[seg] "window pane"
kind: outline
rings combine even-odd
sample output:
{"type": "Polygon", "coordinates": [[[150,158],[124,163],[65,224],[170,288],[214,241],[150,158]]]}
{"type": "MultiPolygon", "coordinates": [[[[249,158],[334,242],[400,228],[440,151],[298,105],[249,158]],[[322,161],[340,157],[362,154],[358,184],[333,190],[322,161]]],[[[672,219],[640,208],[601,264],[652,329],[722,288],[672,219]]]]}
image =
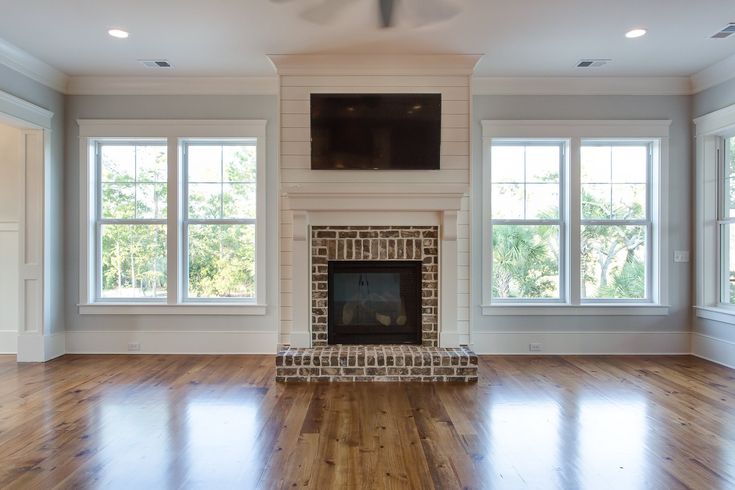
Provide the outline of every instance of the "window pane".
{"type": "Polygon", "coordinates": [[[167,184],[137,184],[137,190],[136,209],[137,213],[136,217],[140,219],[165,219],[167,214],[167,184]]]}
{"type": "Polygon", "coordinates": [[[102,217],[106,219],[131,219],[135,218],[135,183],[125,184],[111,184],[103,183],[101,189],[102,197],[102,217]]]}
{"type": "Polygon", "coordinates": [[[558,219],[559,215],[559,184],[526,184],[526,219],[558,219]]]}
{"type": "Polygon", "coordinates": [[[646,215],[646,184],[612,184],[613,219],[645,219],[646,215]]]}
{"type": "Polygon", "coordinates": [[[558,182],[559,178],[561,151],[560,146],[556,145],[552,146],[526,146],[526,182],[558,182]]]}
{"type": "Polygon", "coordinates": [[[492,194],[491,198],[492,216],[493,219],[523,219],[524,215],[524,196],[522,184],[492,184],[492,194]]]}
{"type": "Polygon", "coordinates": [[[167,147],[164,145],[138,145],[136,148],[136,179],[138,182],[167,183],[167,147]]]}
{"type": "Polygon", "coordinates": [[[721,234],[721,271],[722,283],[721,302],[726,303],[735,304],[735,226],[728,224],[722,224],[720,228],[721,234]]]}
{"type": "Polygon", "coordinates": [[[524,225],[493,225],[492,230],[493,256],[492,270],[493,274],[492,294],[494,298],[541,298],[552,299],[560,297],[560,247],[559,226],[551,225],[528,226],[524,225]]]}
{"type": "Polygon", "coordinates": [[[582,298],[633,299],[644,299],[646,295],[646,280],[647,230],[645,226],[617,226],[611,225],[591,226],[581,227],[581,265],[582,269],[581,294],[582,298]]]}
{"type": "Polygon", "coordinates": [[[222,213],[222,184],[188,184],[188,210],[189,218],[194,219],[201,219],[220,218],[222,213]]]}
{"type": "Polygon", "coordinates": [[[189,279],[188,296],[194,298],[255,298],[255,225],[189,225],[188,230],[189,270],[189,279]]]}
{"type": "Polygon", "coordinates": [[[225,182],[256,182],[256,147],[253,145],[239,145],[237,146],[229,145],[223,147],[223,165],[224,163],[223,176],[225,182]]]}
{"type": "Polygon", "coordinates": [[[166,232],[166,225],[102,225],[101,232],[102,283],[101,292],[102,298],[165,298],[167,291],[166,232]]]}
{"type": "Polygon", "coordinates": [[[102,182],[134,182],[136,173],[135,168],[135,145],[128,145],[101,144],[100,147],[101,169],[101,178],[102,182]]]}
{"type": "Polygon", "coordinates": [[[221,182],[222,178],[222,149],[221,145],[197,145],[187,145],[187,173],[189,182],[209,183],[221,182]]]}
{"type": "Polygon", "coordinates": [[[611,148],[608,146],[581,146],[581,183],[609,183],[611,180],[611,148]]]}
{"type": "Polygon", "coordinates": [[[648,145],[637,145],[635,146],[616,146],[612,147],[612,181],[616,183],[640,183],[645,184],[648,180],[647,176],[648,170],[648,145]]]}
{"type": "Polygon", "coordinates": [[[582,209],[582,219],[610,219],[612,214],[611,205],[611,186],[608,184],[582,184],[582,191],[581,201],[582,209]]]}
{"type": "Polygon", "coordinates": [[[246,218],[255,219],[256,215],[256,188],[255,184],[235,183],[237,184],[223,184],[223,192],[224,218],[235,219],[241,219],[246,218]]]}
{"type": "Polygon", "coordinates": [[[524,182],[524,146],[516,146],[493,145],[491,148],[491,175],[492,181],[497,183],[508,182],[524,182]]]}
{"type": "Polygon", "coordinates": [[[725,140],[725,152],[724,185],[723,187],[724,203],[723,217],[735,217],[735,137],[732,137],[725,140]]]}

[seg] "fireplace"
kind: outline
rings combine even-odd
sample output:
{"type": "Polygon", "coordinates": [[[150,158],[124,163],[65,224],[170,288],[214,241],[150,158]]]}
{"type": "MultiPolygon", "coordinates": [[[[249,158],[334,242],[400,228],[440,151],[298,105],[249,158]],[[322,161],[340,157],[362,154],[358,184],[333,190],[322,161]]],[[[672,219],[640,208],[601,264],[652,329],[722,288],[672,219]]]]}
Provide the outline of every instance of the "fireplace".
{"type": "Polygon", "coordinates": [[[328,267],[328,305],[328,344],[421,344],[421,290],[422,282],[421,273],[422,261],[330,261],[328,267]]]}

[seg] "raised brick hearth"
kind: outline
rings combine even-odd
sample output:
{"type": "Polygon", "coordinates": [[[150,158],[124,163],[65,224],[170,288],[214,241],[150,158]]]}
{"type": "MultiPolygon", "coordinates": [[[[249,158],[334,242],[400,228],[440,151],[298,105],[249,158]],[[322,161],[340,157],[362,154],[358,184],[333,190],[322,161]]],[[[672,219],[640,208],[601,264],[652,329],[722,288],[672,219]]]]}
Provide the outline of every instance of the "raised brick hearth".
{"type": "Polygon", "coordinates": [[[335,345],[310,348],[286,348],[278,353],[276,359],[276,378],[277,382],[388,381],[419,382],[477,382],[478,360],[476,354],[465,346],[457,348],[444,348],[409,345],[335,345]]]}

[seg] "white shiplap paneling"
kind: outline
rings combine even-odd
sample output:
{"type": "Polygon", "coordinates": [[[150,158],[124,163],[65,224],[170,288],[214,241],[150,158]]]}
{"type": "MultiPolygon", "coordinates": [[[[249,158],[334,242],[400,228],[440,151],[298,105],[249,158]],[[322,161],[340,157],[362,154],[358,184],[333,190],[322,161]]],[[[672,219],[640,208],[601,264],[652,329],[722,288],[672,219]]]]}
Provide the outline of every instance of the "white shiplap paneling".
{"type": "MultiPolygon", "coordinates": [[[[383,187],[397,185],[415,189],[427,184],[447,184],[469,186],[470,173],[469,78],[465,76],[281,76],[281,114],[280,171],[282,189],[304,186],[329,192],[340,192],[353,187],[373,184],[383,187]],[[440,93],[442,97],[442,130],[440,170],[419,172],[413,171],[311,171],[310,166],[310,97],[311,93],[440,93]]],[[[287,341],[293,329],[308,330],[308,325],[294,325],[293,313],[293,296],[295,290],[306,295],[309,284],[293,284],[293,243],[292,214],[288,207],[288,200],[283,198],[281,218],[281,341],[287,341]]],[[[457,294],[457,318],[459,335],[469,332],[469,200],[465,197],[458,217],[457,290],[441,294],[457,294]]]]}

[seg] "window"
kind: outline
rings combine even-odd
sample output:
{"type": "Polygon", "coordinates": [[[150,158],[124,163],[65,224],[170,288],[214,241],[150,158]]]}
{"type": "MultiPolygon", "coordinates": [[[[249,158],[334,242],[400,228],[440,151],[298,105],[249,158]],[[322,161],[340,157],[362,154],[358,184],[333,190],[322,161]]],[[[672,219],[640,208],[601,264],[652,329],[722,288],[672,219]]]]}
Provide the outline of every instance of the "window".
{"type": "Polygon", "coordinates": [[[696,147],[696,256],[696,313],[699,317],[735,325],[735,133],[735,104],[695,119],[696,147]]]}
{"type": "Polygon", "coordinates": [[[167,261],[166,257],[167,227],[167,149],[165,141],[101,141],[96,142],[95,152],[99,182],[96,216],[97,250],[97,297],[109,300],[129,299],[146,300],[165,299],[167,294],[167,261]]]}
{"type": "Polygon", "coordinates": [[[80,278],[80,313],[180,313],[264,314],[265,250],[264,173],[265,121],[79,121],[82,140],[82,211],[89,225],[82,227],[80,278]]]}
{"type": "Polygon", "coordinates": [[[720,302],[729,305],[735,304],[735,166],[735,136],[719,138],[718,158],[719,164],[718,222],[720,238],[719,242],[720,248],[718,255],[720,259],[719,275],[720,279],[720,302]]]}
{"type": "MultiPolygon", "coordinates": [[[[577,307],[580,313],[594,307],[628,315],[634,308],[652,314],[665,313],[664,254],[660,233],[665,200],[661,199],[669,121],[618,122],[582,121],[483,121],[484,166],[483,171],[484,231],[483,276],[483,314],[509,314],[513,307],[577,307]]],[[[564,310],[554,309],[555,315],[564,310]]]]}
{"type": "Polygon", "coordinates": [[[561,275],[564,237],[563,224],[562,174],[564,157],[564,143],[556,141],[531,140],[519,141],[498,139],[492,141],[491,172],[492,258],[492,297],[499,300],[514,298],[531,299],[559,300],[563,297],[561,275]]]}
{"type": "Polygon", "coordinates": [[[644,300],[650,297],[648,273],[650,262],[648,249],[652,224],[649,218],[649,178],[652,144],[648,142],[583,140],[581,147],[581,299],[586,300],[596,299],[609,300],[644,300]]]}
{"type": "Polygon", "coordinates": [[[183,145],[184,167],[186,171],[186,204],[184,208],[184,225],[186,268],[186,296],[190,299],[226,298],[230,299],[247,298],[255,298],[256,175],[256,140],[251,140],[226,142],[186,141],[183,145]]]}

